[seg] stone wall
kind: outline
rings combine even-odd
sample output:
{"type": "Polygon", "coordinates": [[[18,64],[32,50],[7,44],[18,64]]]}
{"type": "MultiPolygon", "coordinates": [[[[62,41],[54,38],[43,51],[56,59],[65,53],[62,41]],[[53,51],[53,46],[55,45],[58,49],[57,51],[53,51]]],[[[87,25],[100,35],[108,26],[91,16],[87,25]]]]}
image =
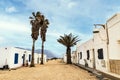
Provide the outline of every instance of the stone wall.
{"type": "Polygon", "coordinates": [[[110,60],[110,71],[113,73],[120,75],[120,60],[110,60]]]}

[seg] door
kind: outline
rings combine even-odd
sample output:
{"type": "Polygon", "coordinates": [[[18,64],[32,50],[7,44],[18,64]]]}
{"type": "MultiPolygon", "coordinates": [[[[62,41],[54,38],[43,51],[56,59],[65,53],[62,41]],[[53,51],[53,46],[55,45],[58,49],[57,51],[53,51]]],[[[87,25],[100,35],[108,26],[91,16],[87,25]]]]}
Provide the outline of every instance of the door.
{"type": "Polygon", "coordinates": [[[25,55],[24,53],[22,57],[23,59],[23,66],[25,66],[25,55]]]}
{"type": "Polygon", "coordinates": [[[94,49],[92,49],[93,55],[93,69],[96,69],[96,65],[95,58],[95,53],[94,49]]]}
{"type": "Polygon", "coordinates": [[[14,64],[18,64],[18,53],[15,53],[14,62],[14,64]]]}

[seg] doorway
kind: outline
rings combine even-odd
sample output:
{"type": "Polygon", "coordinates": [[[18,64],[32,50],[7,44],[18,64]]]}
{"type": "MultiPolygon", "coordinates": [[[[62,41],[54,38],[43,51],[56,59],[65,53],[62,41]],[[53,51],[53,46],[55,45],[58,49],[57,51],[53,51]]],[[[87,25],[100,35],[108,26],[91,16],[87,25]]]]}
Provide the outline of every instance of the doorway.
{"type": "Polygon", "coordinates": [[[95,53],[94,49],[92,49],[93,55],[93,69],[96,69],[96,65],[95,58],[95,53]]]}
{"type": "Polygon", "coordinates": [[[24,53],[22,57],[23,59],[23,66],[25,66],[25,55],[24,53]]]}

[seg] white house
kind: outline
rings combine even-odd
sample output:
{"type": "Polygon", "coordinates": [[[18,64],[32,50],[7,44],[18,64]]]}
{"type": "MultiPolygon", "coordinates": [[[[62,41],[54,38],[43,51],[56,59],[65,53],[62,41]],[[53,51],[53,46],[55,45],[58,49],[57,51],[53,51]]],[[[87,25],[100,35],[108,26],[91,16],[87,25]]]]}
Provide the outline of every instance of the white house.
{"type": "MultiPolygon", "coordinates": [[[[35,64],[40,64],[41,62],[41,54],[35,53],[34,56],[34,60],[35,64]]],[[[47,61],[47,55],[44,54],[43,57],[43,63],[46,63],[47,61]]]]}
{"type": "Polygon", "coordinates": [[[94,45],[95,59],[95,63],[96,67],[94,67],[98,70],[103,71],[108,71],[109,68],[108,67],[109,60],[108,59],[108,49],[107,40],[106,29],[105,31],[104,27],[102,27],[98,29],[98,33],[93,33],[94,42],[93,46],[94,45]]]}
{"type": "Polygon", "coordinates": [[[77,63],[77,55],[76,51],[72,51],[71,58],[72,63],[77,63]]]}
{"type": "MultiPolygon", "coordinates": [[[[77,56],[76,51],[72,51],[71,56],[71,62],[73,63],[77,63],[77,56]]],[[[63,62],[67,63],[67,54],[64,54],[63,57],[63,62]]]]}
{"type": "Polygon", "coordinates": [[[31,58],[31,51],[21,49],[12,47],[6,47],[4,48],[0,48],[0,62],[1,60],[0,64],[0,68],[3,68],[3,66],[8,65],[10,69],[11,68],[16,68],[22,66],[24,66],[28,61],[28,64],[30,64],[31,58]]]}
{"type": "Polygon", "coordinates": [[[67,55],[65,53],[63,56],[63,60],[66,64],[67,62],[67,55]]]}
{"type": "MultiPolygon", "coordinates": [[[[10,69],[13,68],[17,68],[23,66],[30,65],[31,61],[31,51],[16,47],[4,47],[0,48],[0,68],[2,68],[6,65],[8,65],[10,69]]],[[[40,63],[41,54],[35,53],[34,56],[34,62],[35,64],[40,63]]],[[[45,54],[44,56],[44,62],[46,62],[46,58],[47,58],[45,54]]]]}
{"type": "Polygon", "coordinates": [[[94,53],[93,51],[94,51],[93,43],[93,39],[90,40],[80,45],[77,45],[77,52],[78,60],[78,64],[84,65],[87,64],[87,66],[93,68],[94,64],[93,65],[94,61],[94,55],[93,57],[94,53]]]}
{"type": "Polygon", "coordinates": [[[98,24],[94,25],[97,27],[93,30],[93,38],[86,42],[81,44],[77,44],[77,63],[83,65],[85,65],[86,62],[88,65],[88,67],[93,68],[97,70],[111,75],[116,76],[120,78],[120,13],[118,13],[116,14],[109,19],[107,21],[105,24],[98,24]]]}
{"type": "Polygon", "coordinates": [[[116,14],[109,19],[107,21],[105,25],[100,28],[99,27],[99,32],[94,34],[94,45],[96,57],[96,69],[101,71],[104,72],[108,72],[118,74],[120,74],[120,35],[119,37],[120,33],[120,13],[118,13],[116,14]]]}
{"type": "Polygon", "coordinates": [[[108,56],[109,60],[110,64],[109,62],[109,68],[110,66],[109,71],[113,73],[118,74],[120,75],[120,13],[118,13],[116,14],[108,20],[106,24],[107,24],[108,30],[108,32],[109,36],[108,34],[109,42],[109,47],[108,45],[109,52],[108,56]]]}
{"type": "Polygon", "coordinates": [[[46,63],[47,61],[47,55],[44,54],[43,56],[44,58],[43,57],[43,62],[46,63]]]}

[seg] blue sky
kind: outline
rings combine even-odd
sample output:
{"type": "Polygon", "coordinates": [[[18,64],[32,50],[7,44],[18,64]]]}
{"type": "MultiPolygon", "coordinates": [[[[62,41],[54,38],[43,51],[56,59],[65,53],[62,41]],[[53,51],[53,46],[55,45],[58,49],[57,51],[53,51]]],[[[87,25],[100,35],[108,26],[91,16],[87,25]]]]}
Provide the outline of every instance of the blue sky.
{"type": "MultiPolygon", "coordinates": [[[[31,32],[31,27],[29,17],[29,16],[33,15],[30,13],[34,12],[39,11],[46,16],[50,23],[47,33],[47,37],[45,44],[45,49],[52,51],[53,53],[59,55],[57,56],[61,56],[65,53],[66,49],[65,47],[57,42],[57,40],[61,34],[62,35],[72,33],[77,36],[81,39],[81,43],[91,38],[92,38],[92,36],[93,24],[100,23],[104,24],[106,21],[108,19],[116,13],[119,13],[120,11],[120,4],[119,6],[120,0],[114,1],[116,0],[0,0],[0,19],[1,17],[0,24],[0,47],[12,46],[17,47],[30,48],[30,50],[32,45],[31,32]]],[[[41,42],[40,37],[36,42],[36,49],[40,49],[41,47],[41,42]]],[[[75,50],[75,47],[72,49],[75,50]]]]}

